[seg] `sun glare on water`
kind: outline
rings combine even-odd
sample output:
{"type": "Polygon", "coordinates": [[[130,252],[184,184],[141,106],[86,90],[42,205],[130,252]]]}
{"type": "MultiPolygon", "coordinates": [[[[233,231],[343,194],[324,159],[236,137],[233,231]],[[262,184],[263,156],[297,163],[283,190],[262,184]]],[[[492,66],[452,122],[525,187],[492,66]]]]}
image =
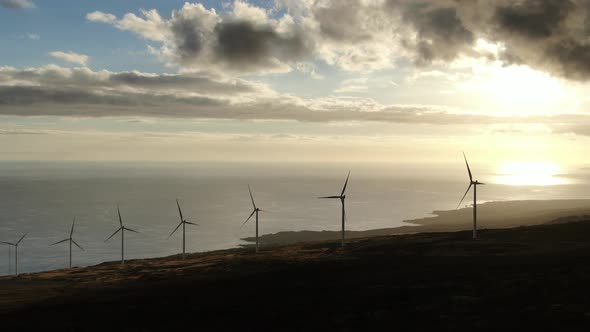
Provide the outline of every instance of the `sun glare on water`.
{"type": "Polygon", "coordinates": [[[559,177],[561,170],[558,164],[550,162],[507,162],[500,165],[497,177],[495,182],[500,184],[516,186],[547,186],[563,184],[566,182],[563,179],[559,177]]]}

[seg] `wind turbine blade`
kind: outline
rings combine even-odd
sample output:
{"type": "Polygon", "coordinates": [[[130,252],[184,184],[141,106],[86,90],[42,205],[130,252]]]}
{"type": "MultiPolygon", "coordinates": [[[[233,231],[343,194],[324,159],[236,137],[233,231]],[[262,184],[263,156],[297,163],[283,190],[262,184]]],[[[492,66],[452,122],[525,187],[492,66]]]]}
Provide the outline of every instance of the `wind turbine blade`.
{"type": "Polygon", "coordinates": [[[181,224],[184,220],[183,215],[179,204],[178,199],[176,199],[176,201],[180,217],[181,224]]]}
{"type": "Polygon", "coordinates": [[[251,214],[241,226],[241,229],[251,218],[251,217],[255,214],[256,210],[254,210],[251,214]]]}
{"type": "Polygon", "coordinates": [[[350,174],[350,172],[349,170],[344,186],[342,190],[341,195],[342,196],[343,196],[345,192],[349,178],[350,174]]]}
{"type": "Polygon", "coordinates": [[[0,243],[6,244],[9,245],[15,246],[16,244],[8,242],[0,241],[0,243]]]}
{"type": "Polygon", "coordinates": [[[16,245],[17,245],[25,238],[28,233],[27,231],[17,242],[16,245]]]}
{"type": "Polygon", "coordinates": [[[137,233],[141,233],[137,231],[126,227],[123,227],[123,229],[129,231],[137,233]]]}
{"type": "Polygon", "coordinates": [[[72,225],[70,234],[70,238],[72,237],[74,229],[74,225],[75,225],[76,218],[74,217],[72,225]]]}
{"type": "Polygon", "coordinates": [[[469,175],[470,181],[473,182],[473,179],[471,171],[468,163],[464,152],[463,153],[464,157],[467,168],[469,175]]]}
{"type": "Polygon", "coordinates": [[[341,198],[341,196],[326,196],[322,197],[318,197],[318,199],[330,199],[341,198]]]}
{"type": "Polygon", "coordinates": [[[52,244],[50,246],[56,245],[70,240],[69,238],[67,239],[65,239],[52,244]]]}
{"type": "Polygon", "coordinates": [[[470,184],[467,189],[467,190],[459,203],[456,209],[458,209],[468,193],[473,184],[471,182],[470,184]]]}
{"type": "Polygon", "coordinates": [[[123,227],[121,214],[120,211],[119,205],[117,205],[118,217],[120,222],[120,226],[123,227]]]}
{"type": "Polygon", "coordinates": [[[72,239],[72,241],[77,247],[83,251],[85,251],[83,248],[72,239]]]}
{"type": "Polygon", "coordinates": [[[188,224],[196,226],[201,226],[199,224],[186,221],[184,222],[187,224],[188,224]]]}
{"type": "Polygon", "coordinates": [[[487,185],[484,183],[478,182],[477,185],[487,185]]]}
{"type": "Polygon", "coordinates": [[[250,185],[248,185],[249,192],[251,199],[254,209],[256,209],[256,206],[254,202],[253,196],[251,190],[250,185]]]}
{"type": "Polygon", "coordinates": [[[171,233],[168,237],[168,239],[176,232],[183,223],[184,222],[180,222],[178,225],[171,233]]]}
{"type": "Polygon", "coordinates": [[[113,233],[110,237],[105,240],[105,242],[106,242],[112,238],[114,236],[120,231],[124,228],[122,227],[120,227],[117,231],[113,233]]]}

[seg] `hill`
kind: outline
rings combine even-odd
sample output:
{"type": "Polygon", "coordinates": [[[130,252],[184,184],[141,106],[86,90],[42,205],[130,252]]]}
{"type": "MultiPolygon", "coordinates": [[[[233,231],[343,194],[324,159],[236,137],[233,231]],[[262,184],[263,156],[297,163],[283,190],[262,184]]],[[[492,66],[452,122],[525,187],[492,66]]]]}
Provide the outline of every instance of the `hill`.
{"type": "Polygon", "coordinates": [[[589,294],[590,276],[590,219],[573,222],[481,231],[481,239],[472,240],[468,231],[429,233],[356,239],[340,249],[338,242],[320,242],[265,248],[258,255],[248,248],[189,255],[187,260],[181,261],[178,256],[130,261],[123,268],[117,262],[104,263],[96,266],[0,278],[0,318],[5,330],[119,330],[144,331],[184,329],[226,331],[365,331],[381,327],[405,331],[447,330],[451,331],[496,330],[581,330],[590,324],[589,294]]]}

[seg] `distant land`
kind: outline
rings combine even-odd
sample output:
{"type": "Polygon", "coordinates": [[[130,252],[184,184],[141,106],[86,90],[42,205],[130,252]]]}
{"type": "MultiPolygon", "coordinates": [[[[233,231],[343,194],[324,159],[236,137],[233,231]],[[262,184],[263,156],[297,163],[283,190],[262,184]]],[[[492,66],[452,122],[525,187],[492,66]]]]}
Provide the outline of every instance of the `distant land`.
{"type": "MultiPolygon", "coordinates": [[[[590,215],[590,199],[581,199],[579,200],[532,200],[510,201],[495,201],[478,204],[478,229],[490,229],[536,225],[551,222],[557,222],[581,220],[590,215]]],[[[377,236],[382,236],[417,233],[422,232],[437,232],[467,230],[472,228],[472,221],[473,209],[469,207],[456,210],[438,211],[431,212],[435,216],[403,221],[409,225],[398,227],[377,229],[362,231],[346,231],[346,238],[350,239],[377,236]]],[[[288,231],[263,235],[259,238],[261,245],[283,245],[303,242],[336,240],[341,238],[341,231],[288,231]]],[[[241,239],[250,242],[255,242],[255,237],[249,237],[241,239]]],[[[335,225],[339,227],[339,220],[335,220],[335,225]]]]}

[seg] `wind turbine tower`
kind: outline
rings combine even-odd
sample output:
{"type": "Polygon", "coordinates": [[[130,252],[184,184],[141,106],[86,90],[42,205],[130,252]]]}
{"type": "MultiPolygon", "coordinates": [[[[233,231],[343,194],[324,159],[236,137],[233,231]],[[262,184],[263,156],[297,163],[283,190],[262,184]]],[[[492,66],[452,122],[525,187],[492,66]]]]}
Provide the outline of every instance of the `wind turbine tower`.
{"type": "Polygon", "coordinates": [[[140,233],[132,229],[123,226],[122,219],[119,207],[117,204],[118,219],[119,217],[120,226],[110,237],[105,240],[106,243],[108,241],[119,232],[121,232],[121,263],[123,266],[125,262],[124,255],[124,232],[127,231],[138,233],[140,233]]]}
{"type": "Polygon", "coordinates": [[[29,233],[27,232],[16,242],[15,243],[0,241],[0,243],[6,244],[12,247],[15,247],[15,275],[19,276],[18,275],[18,247],[21,242],[26,236],[29,233]]]}
{"type": "Polygon", "coordinates": [[[78,244],[73,239],[73,235],[76,218],[74,216],[73,222],[72,224],[69,238],[59,241],[50,245],[56,245],[65,242],[69,242],[69,268],[73,267],[72,266],[72,244],[76,245],[80,250],[84,251],[84,249],[78,244]]]}
{"type": "Polygon", "coordinates": [[[170,238],[178,229],[182,224],[182,234],[183,232],[182,241],[182,259],[185,259],[185,230],[186,224],[188,224],[198,226],[198,224],[190,222],[189,222],[183,218],[183,216],[181,208],[179,204],[178,199],[176,199],[177,206],[180,218],[180,222],[176,228],[171,233],[168,238],[170,238]]]}
{"type": "Polygon", "coordinates": [[[254,201],[250,186],[248,185],[249,192],[252,204],[253,204],[253,210],[249,217],[246,220],[242,225],[241,227],[243,227],[252,217],[255,213],[256,217],[255,219],[256,221],[256,253],[258,253],[259,249],[259,222],[258,224],[259,218],[259,212],[264,211],[262,210],[256,206],[254,201]]]}
{"type": "Polygon", "coordinates": [[[317,198],[324,199],[340,199],[341,203],[342,210],[341,231],[341,244],[342,248],[344,246],[345,238],[345,222],[346,218],[345,203],[346,196],[345,193],[350,174],[350,171],[349,171],[344,185],[340,195],[336,196],[329,196],[319,197],[317,198]]]}
{"type": "Polygon", "coordinates": [[[473,178],[468,162],[464,153],[463,154],[466,165],[469,177],[469,185],[464,195],[456,208],[458,209],[468,193],[473,186],[473,239],[477,239],[477,185],[485,185],[485,183],[482,183],[477,180],[473,180],[473,178]]]}

